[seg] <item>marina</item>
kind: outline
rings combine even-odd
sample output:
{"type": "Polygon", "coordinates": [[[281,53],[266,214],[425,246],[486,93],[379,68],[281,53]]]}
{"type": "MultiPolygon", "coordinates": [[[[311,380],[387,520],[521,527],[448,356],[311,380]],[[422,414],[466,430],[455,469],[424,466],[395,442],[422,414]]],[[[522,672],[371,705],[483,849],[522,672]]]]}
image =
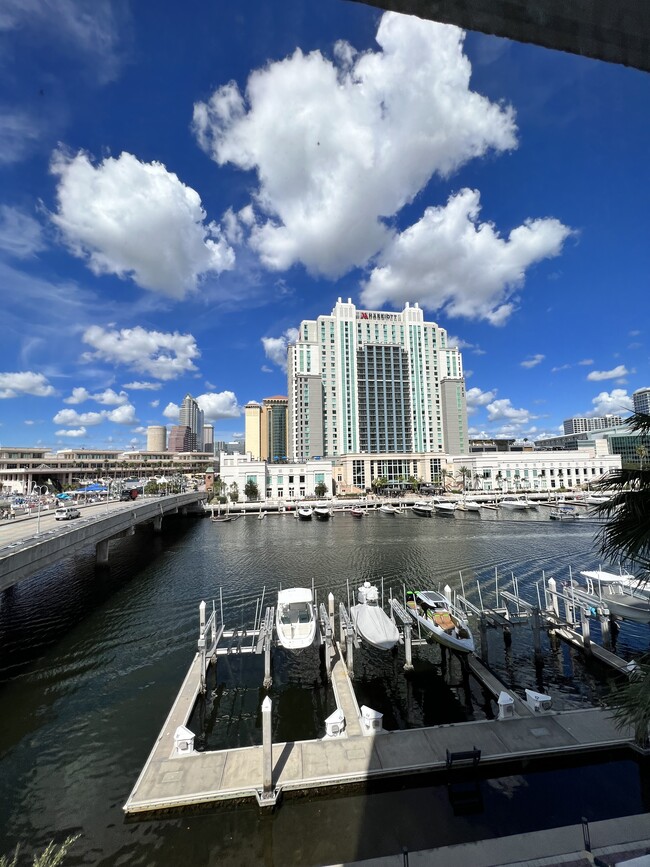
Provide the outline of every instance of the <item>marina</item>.
{"type": "MultiPolygon", "coordinates": [[[[598,565],[592,550],[593,527],[579,522],[562,528],[562,551],[557,551],[553,522],[527,512],[505,519],[490,511],[480,520],[457,511],[454,521],[423,521],[408,513],[391,522],[371,510],[360,522],[335,512],[334,520],[302,524],[277,516],[261,522],[252,514],[217,531],[209,521],[189,522],[155,538],[157,555],[150,565],[143,564],[137,535],[116,545],[110,573],[97,585],[90,551],[87,572],[40,575],[41,594],[57,593],[63,608],[49,601],[49,617],[65,619],[65,633],[42,645],[27,624],[38,615],[28,599],[31,581],[3,596],[0,620],[4,641],[4,696],[13,718],[1,736],[3,824],[12,839],[50,840],[54,827],[81,830],[88,848],[100,837],[107,862],[128,853],[170,866],[190,851],[231,864],[264,862],[264,849],[282,864],[331,864],[397,852],[471,842],[491,834],[526,832],[579,820],[582,811],[593,821],[648,810],[640,781],[641,767],[621,734],[596,725],[613,670],[542,628],[538,655],[530,618],[500,615],[509,594],[535,604],[538,583],[598,565]],[[329,685],[317,645],[296,653],[272,648],[272,685],[262,692],[266,656],[249,626],[266,622],[257,602],[266,586],[264,609],[275,606],[278,587],[314,587],[319,611],[329,592],[345,604],[365,578],[384,590],[384,608],[406,585],[422,587],[425,574],[429,588],[451,588],[480,609],[479,584],[485,609],[495,612],[485,627],[487,667],[473,655],[468,679],[456,659],[413,634],[411,670],[407,671],[403,624],[396,615],[402,638],[395,651],[380,651],[352,639],[352,678],[346,664],[348,637],[337,624],[329,685]],[[119,815],[160,734],[161,751],[151,762],[167,763],[166,796],[178,797],[177,773],[197,762],[209,766],[220,753],[224,771],[218,789],[263,788],[263,699],[272,701],[272,787],[283,791],[279,808],[265,821],[252,791],[223,800],[207,826],[200,814],[175,817],[175,809],[131,813],[147,820],[124,823],[119,815]],[[223,621],[231,637],[221,636],[216,665],[206,667],[206,693],[195,692],[196,665],[174,719],[169,719],[196,647],[198,603],[218,600],[223,589],[223,621]],[[447,784],[447,756],[474,750],[481,750],[477,780],[482,806],[473,821],[455,815],[447,784]],[[170,757],[179,724],[193,734],[196,756],[170,757]],[[549,746],[550,752],[512,764],[503,757],[528,730],[520,749],[549,746]],[[332,830],[344,822],[350,834],[301,835],[300,847],[287,828],[308,829],[315,821],[332,830]],[[498,721],[498,690],[505,687],[515,700],[516,718],[498,721]],[[552,712],[527,712],[526,690],[552,697],[552,712]],[[383,734],[364,734],[362,706],[382,714],[383,734]],[[326,722],[341,707],[347,736],[325,740],[326,722]],[[384,833],[373,831],[384,809],[392,818],[384,833]],[[67,585],[85,608],[65,604],[67,585]],[[606,762],[608,787],[599,786],[600,762],[606,762]],[[337,783],[345,756],[351,778],[337,783]],[[492,733],[491,744],[473,738],[478,730],[492,733]],[[72,759],[80,770],[72,777],[62,772],[72,759]],[[11,601],[12,629],[1,618],[11,601]],[[305,779],[313,781],[309,799],[302,796],[305,779]],[[63,819],[77,803],[74,825],[63,819]],[[585,744],[608,744],[594,753],[585,744]],[[160,845],[175,851],[166,861],[160,845]],[[35,732],[26,720],[40,720],[35,732]]],[[[630,654],[647,645],[647,625],[626,623],[611,634],[612,653],[626,664],[630,654]]],[[[594,648],[601,643],[600,620],[590,620],[594,648]]],[[[471,615],[472,632],[483,642],[478,619],[471,615]]],[[[213,791],[216,777],[207,776],[201,791],[213,791]]],[[[567,621],[562,598],[558,626],[567,621]]]]}

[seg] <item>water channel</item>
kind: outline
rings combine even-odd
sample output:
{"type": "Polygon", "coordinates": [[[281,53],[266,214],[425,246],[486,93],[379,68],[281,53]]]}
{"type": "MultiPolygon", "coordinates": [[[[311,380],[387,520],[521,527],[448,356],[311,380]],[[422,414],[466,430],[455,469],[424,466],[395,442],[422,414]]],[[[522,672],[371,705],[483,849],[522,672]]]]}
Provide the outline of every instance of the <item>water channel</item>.
{"type": "MultiPolygon", "coordinates": [[[[70,833],[81,833],[65,865],[159,865],[200,864],[249,865],[320,865],[529,830],[650,810],[649,771],[636,761],[610,757],[578,768],[556,768],[482,781],[478,810],[457,811],[445,786],[424,779],[366,793],[285,802],[274,816],[261,816],[256,807],[230,807],[126,823],[121,809],[155,740],[196,649],[199,602],[222,599],[227,626],[251,625],[260,594],[270,602],[280,586],[314,586],[322,601],[331,590],[338,602],[366,578],[400,594],[402,586],[461,588],[472,601],[494,604],[495,566],[502,590],[516,580],[522,596],[535,603],[541,577],[568,578],[569,572],[598,566],[592,522],[557,524],[542,508],[529,514],[456,514],[455,518],[370,515],[360,521],[338,513],[331,522],[300,522],[288,516],[249,517],[221,525],[195,519],[166,520],[162,537],[147,530],[114,546],[109,569],[95,569],[93,554],[62,563],[0,595],[0,855],[21,842],[25,856],[70,833]]],[[[361,649],[355,657],[355,687],[359,701],[383,712],[387,729],[490,719],[495,707],[475,684],[468,690],[442,669],[437,646],[415,650],[415,672],[403,675],[403,648],[394,655],[361,649]]],[[[501,634],[489,632],[489,662],[498,677],[522,695],[525,686],[551,694],[556,709],[578,708],[603,701],[611,680],[606,671],[563,646],[553,649],[544,637],[544,665],[534,666],[530,629],[514,628],[512,646],[506,649],[501,634]]],[[[261,742],[262,658],[233,655],[220,660],[207,697],[197,708],[191,722],[199,748],[217,749],[261,742]]],[[[322,679],[317,653],[274,656],[273,735],[276,741],[319,737],[334,703],[322,679]]],[[[616,637],[616,652],[627,658],[649,647],[650,627],[625,623],[616,637]]]]}

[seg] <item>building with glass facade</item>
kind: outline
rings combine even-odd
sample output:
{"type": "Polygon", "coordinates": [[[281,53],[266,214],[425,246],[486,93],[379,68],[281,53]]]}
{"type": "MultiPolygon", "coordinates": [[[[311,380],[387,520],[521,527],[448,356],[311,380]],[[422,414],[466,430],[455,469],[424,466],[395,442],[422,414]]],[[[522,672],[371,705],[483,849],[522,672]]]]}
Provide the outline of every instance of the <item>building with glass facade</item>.
{"type": "Polygon", "coordinates": [[[468,449],[466,398],[461,354],[457,348],[448,346],[446,330],[431,322],[425,322],[420,306],[407,304],[402,312],[391,312],[358,310],[351,300],[344,303],[340,297],[331,315],[300,323],[298,340],[288,348],[288,434],[290,459],[301,460],[322,456],[332,457],[366,453],[466,453],[468,449]]]}
{"type": "Polygon", "coordinates": [[[204,414],[197,403],[189,393],[188,393],[183,400],[180,407],[179,418],[179,425],[189,427],[190,431],[190,451],[203,451],[204,423],[204,414]]]}

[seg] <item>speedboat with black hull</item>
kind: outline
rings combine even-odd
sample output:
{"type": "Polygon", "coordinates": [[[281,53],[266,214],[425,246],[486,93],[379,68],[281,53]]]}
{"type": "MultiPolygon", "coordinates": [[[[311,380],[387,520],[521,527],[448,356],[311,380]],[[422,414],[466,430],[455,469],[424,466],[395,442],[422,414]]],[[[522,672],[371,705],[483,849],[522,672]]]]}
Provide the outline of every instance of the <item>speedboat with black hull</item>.
{"type": "Polygon", "coordinates": [[[473,653],[475,648],[474,641],[465,616],[460,610],[449,601],[445,595],[437,591],[427,590],[423,591],[408,591],[406,599],[407,609],[416,622],[438,642],[444,646],[462,653],[473,653]]]}
{"type": "Polygon", "coordinates": [[[311,520],[313,515],[314,510],[310,507],[306,506],[300,506],[297,511],[298,518],[301,520],[311,520]]]}
{"type": "Polygon", "coordinates": [[[278,592],[276,615],[276,631],[279,643],[286,649],[293,651],[303,650],[313,644],[316,634],[316,612],[313,600],[313,592],[307,588],[290,588],[278,592]]]}
{"type": "Polygon", "coordinates": [[[414,514],[421,517],[432,517],[434,513],[434,507],[432,503],[421,501],[413,503],[411,509],[414,514]]]}
{"type": "Polygon", "coordinates": [[[350,612],[352,620],[358,633],[364,641],[381,650],[389,650],[396,645],[399,639],[399,633],[397,627],[379,604],[379,596],[377,587],[365,581],[358,591],[358,604],[351,607],[350,612]]]}
{"type": "Polygon", "coordinates": [[[325,521],[330,519],[332,515],[331,509],[326,506],[317,506],[313,508],[313,513],[317,520],[325,521]]]}

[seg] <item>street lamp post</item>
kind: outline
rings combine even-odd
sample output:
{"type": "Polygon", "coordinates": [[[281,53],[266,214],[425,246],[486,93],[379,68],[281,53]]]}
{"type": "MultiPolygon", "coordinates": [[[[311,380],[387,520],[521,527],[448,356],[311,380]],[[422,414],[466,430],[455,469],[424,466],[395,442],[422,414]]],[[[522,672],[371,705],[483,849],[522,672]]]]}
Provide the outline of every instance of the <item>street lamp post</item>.
{"type": "Polygon", "coordinates": [[[38,491],[38,496],[39,496],[37,508],[37,534],[40,534],[40,523],[41,501],[41,497],[48,492],[48,488],[45,484],[40,486],[35,486],[38,491]]]}

